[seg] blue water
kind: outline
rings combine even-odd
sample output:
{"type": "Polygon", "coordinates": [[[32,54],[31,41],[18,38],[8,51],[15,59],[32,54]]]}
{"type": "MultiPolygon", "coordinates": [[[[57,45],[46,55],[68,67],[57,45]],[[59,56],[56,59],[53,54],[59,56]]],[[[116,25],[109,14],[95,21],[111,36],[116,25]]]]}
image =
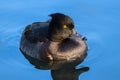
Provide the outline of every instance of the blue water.
{"type": "Polygon", "coordinates": [[[32,22],[45,21],[51,17],[47,16],[52,13],[59,12],[66,14],[70,16],[71,16],[75,23],[76,29],[78,32],[84,35],[88,38],[87,43],[89,48],[88,52],[88,56],[82,64],[78,65],[78,67],[84,66],[88,66],[90,69],[89,71],[79,76],[79,80],[119,80],[120,78],[120,46],[119,48],[120,42],[120,1],[118,0],[77,0],[79,1],[71,0],[41,0],[37,1],[33,0],[2,0],[4,1],[0,1],[0,80],[52,80],[52,78],[49,70],[39,70],[34,68],[34,66],[29,63],[21,53],[19,50],[19,43],[21,34],[24,28],[27,24],[31,24],[32,22]]]}

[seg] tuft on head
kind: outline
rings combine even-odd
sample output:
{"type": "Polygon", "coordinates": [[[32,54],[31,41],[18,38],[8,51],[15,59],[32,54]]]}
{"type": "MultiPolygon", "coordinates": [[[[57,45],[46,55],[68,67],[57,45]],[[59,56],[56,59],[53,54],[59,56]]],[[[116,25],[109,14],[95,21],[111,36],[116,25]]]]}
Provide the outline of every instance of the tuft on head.
{"type": "Polygon", "coordinates": [[[74,23],[72,19],[68,16],[64,14],[60,13],[56,13],[48,15],[52,17],[52,22],[59,24],[70,25],[74,27],[74,23]]]}

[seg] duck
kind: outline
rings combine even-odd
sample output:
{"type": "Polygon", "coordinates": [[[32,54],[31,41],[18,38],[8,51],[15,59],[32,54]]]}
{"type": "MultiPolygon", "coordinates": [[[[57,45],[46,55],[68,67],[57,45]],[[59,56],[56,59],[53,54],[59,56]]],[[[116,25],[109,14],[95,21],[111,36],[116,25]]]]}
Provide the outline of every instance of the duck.
{"type": "Polygon", "coordinates": [[[20,44],[19,48],[21,52],[22,53],[33,58],[38,60],[47,62],[50,61],[61,61],[63,60],[70,61],[78,59],[82,60],[86,57],[88,48],[87,47],[86,41],[86,37],[85,37],[77,32],[75,29],[73,20],[72,19],[72,18],[65,14],[61,13],[53,13],[49,15],[51,18],[51,19],[45,22],[35,22],[26,26],[22,33],[21,40],[20,39],[20,44]]]}

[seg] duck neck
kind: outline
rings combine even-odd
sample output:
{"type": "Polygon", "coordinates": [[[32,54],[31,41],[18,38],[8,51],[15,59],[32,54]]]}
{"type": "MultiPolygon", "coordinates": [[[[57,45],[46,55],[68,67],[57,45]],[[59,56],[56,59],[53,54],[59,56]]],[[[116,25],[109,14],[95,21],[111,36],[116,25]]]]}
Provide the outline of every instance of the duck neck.
{"type": "Polygon", "coordinates": [[[67,38],[63,40],[48,40],[52,43],[59,44],[67,41],[71,39],[69,38],[67,38]]]}

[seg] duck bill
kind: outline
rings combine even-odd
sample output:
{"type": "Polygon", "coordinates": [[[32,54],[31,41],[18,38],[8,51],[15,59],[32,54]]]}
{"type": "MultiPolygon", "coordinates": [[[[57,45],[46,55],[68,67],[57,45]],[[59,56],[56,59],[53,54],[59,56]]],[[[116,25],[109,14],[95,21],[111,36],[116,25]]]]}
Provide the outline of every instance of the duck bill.
{"type": "Polygon", "coordinates": [[[73,32],[70,37],[70,38],[75,39],[85,40],[86,42],[87,38],[86,37],[80,34],[74,29],[71,31],[73,32]]]}

